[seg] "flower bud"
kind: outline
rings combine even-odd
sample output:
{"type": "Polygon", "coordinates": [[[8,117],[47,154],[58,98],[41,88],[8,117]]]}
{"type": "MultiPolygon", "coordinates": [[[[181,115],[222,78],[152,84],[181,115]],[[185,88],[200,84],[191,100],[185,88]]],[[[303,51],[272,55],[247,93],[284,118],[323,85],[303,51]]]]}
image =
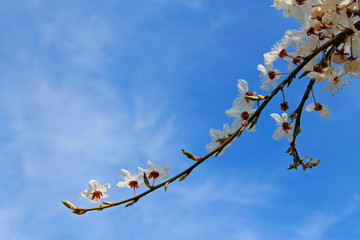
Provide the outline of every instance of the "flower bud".
{"type": "Polygon", "coordinates": [[[321,18],[320,19],[325,15],[323,14],[325,14],[323,10],[321,9],[323,8],[317,7],[316,7],[312,9],[311,13],[311,17],[315,19],[321,18]]]}
{"type": "Polygon", "coordinates": [[[354,59],[351,59],[347,61],[344,65],[345,72],[360,72],[360,62],[359,62],[354,59]]]}
{"type": "Polygon", "coordinates": [[[313,26],[315,30],[320,31],[323,29],[323,24],[319,21],[315,20],[314,22],[313,20],[313,26]]]}

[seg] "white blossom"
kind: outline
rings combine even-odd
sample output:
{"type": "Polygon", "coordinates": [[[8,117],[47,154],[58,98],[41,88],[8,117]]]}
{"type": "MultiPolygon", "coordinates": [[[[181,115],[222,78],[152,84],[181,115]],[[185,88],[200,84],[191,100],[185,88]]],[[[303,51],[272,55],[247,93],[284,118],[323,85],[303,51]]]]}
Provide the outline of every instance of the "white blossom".
{"type": "Polygon", "coordinates": [[[279,125],[281,126],[277,127],[272,136],[274,140],[281,140],[285,135],[289,142],[292,142],[293,138],[293,133],[292,128],[293,130],[294,126],[292,123],[288,123],[288,117],[286,113],[283,113],[281,118],[278,114],[274,113],[270,115],[270,116],[274,118],[278,126],[279,125]]]}

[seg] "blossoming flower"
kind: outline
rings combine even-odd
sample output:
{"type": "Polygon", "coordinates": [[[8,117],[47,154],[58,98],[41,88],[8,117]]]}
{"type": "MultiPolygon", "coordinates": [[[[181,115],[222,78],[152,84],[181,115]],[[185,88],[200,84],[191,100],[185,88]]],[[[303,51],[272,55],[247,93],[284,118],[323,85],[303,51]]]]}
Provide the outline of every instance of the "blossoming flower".
{"type": "MultiPolygon", "coordinates": [[[[231,117],[236,118],[233,123],[232,126],[232,127],[235,131],[241,127],[242,127],[242,124],[247,121],[251,114],[252,114],[257,110],[253,109],[248,111],[243,111],[231,108],[225,111],[225,114],[231,117]]],[[[256,127],[254,126],[250,129],[249,130],[250,125],[250,123],[246,128],[247,131],[250,132],[254,132],[256,131],[256,127]]]]}
{"type": "Polygon", "coordinates": [[[152,187],[153,185],[154,187],[155,179],[167,179],[171,175],[169,171],[169,163],[167,163],[160,167],[155,166],[151,161],[148,161],[147,164],[147,168],[149,169],[143,169],[140,167],[138,167],[140,173],[145,172],[148,178],[149,179],[153,179],[152,187]]]}
{"type": "Polygon", "coordinates": [[[261,73],[260,76],[263,80],[263,82],[260,88],[263,90],[269,90],[270,88],[271,83],[275,89],[277,85],[276,80],[280,78],[280,72],[278,69],[272,70],[273,66],[273,64],[269,64],[264,66],[261,64],[258,65],[258,69],[261,73]]]}
{"type": "Polygon", "coordinates": [[[281,140],[285,135],[289,142],[292,142],[293,138],[293,134],[292,130],[294,127],[294,125],[293,124],[288,122],[287,120],[288,117],[286,113],[283,113],[281,118],[280,115],[279,115],[275,113],[269,115],[274,118],[277,124],[281,126],[277,127],[272,136],[274,140],[281,140]]]}
{"type": "MultiPolygon", "coordinates": [[[[233,122],[231,129],[229,125],[230,124],[224,124],[223,127],[223,131],[211,129],[210,132],[211,139],[214,141],[208,144],[207,143],[206,150],[210,152],[211,152],[218,147],[229,137],[234,133],[237,129],[236,130],[233,122]]],[[[225,149],[232,143],[229,143],[224,147],[218,155],[219,156],[224,153],[225,149]]]]}
{"type": "Polygon", "coordinates": [[[134,191],[134,196],[136,196],[136,194],[135,189],[139,187],[137,186],[144,184],[144,182],[139,180],[144,178],[142,173],[136,174],[138,175],[132,174],[128,171],[124,169],[121,169],[121,174],[125,181],[119,181],[116,185],[119,187],[128,187],[133,189],[134,191]]]}
{"type": "Polygon", "coordinates": [[[309,112],[314,111],[314,110],[319,112],[322,117],[329,117],[330,115],[329,109],[323,106],[322,104],[318,103],[312,103],[308,105],[305,110],[309,112]]]}
{"type": "Polygon", "coordinates": [[[100,185],[96,180],[91,180],[89,183],[89,189],[85,190],[82,193],[81,191],[81,196],[85,198],[88,198],[90,202],[95,203],[99,203],[100,206],[100,198],[106,198],[110,195],[103,193],[110,189],[110,184],[108,183],[101,186],[100,185]]]}
{"type": "Polygon", "coordinates": [[[248,88],[248,84],[245,80],[241,79],[239,79],[237,84],[238,90],[242,95],[236,98],[235,99],[233,102],[233,106],[231,106],[235,109],[242,110],[248,110],[252,109],[254,105],[253,101],[251,101],[245,98],[245,96],[253,96],[257,93],[254,92],[250,92],[248,88]]]}
{"type": "Polygon", "coordinates": [[[282,42],[277,42],[272,48],[270,52],[264,54],[264,61],[265,65],[267,65],[271,64],[280,57],[280,58],[284,58],[287,57],[287,53],[286,48],[288,48],[290,46],[291,42],[291,40],[289,36],[285,35],[284,40],[283,38],[282,42]]]}

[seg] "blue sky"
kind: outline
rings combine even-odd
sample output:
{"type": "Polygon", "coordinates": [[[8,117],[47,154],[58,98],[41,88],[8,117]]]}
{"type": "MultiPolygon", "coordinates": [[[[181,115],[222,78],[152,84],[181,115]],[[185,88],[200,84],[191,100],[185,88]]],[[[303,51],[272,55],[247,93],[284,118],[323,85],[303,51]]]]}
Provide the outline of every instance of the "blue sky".
{"type": "MultiPolygon", "coordinates": [[[[176,174],[193,163],[181,154],[181,147],[199,156],[206,154],[205,146],[210,142],[209,129],[221,129],[223,124],[233,121],[223,113],[237,95],[237,79],[245,78],[252,90],[261,93],[257,65],[263,62],[263,55],[289,29],[298,28],[294,19],[283,19],[281,13],[270,7],[270,1],[155,0],[86,0],[73,1],[67,0],[3,0],[0,9],[2,20],[0,24],[0,145],[1,181],[0,232],[3,239],[257,239],[360,239],[359,145],[357,139],[360,104],[358,97],[359,84],[356,79],[339,94],[317,93],[317,100],[330,107],[331,117],[325,119],[314,113],[304,113],[302,131],[298,138],[299,151],[304,156],[313,156],[321,159],[321,165],[310,171],[285,171],[292,159],[284,153],[288,146],[287,140],[275,141],[271,138],[276,123],[268,114],[279,111],[280,96],[262,114],[255,133],[244,133],[221,157],[209,159],[182,182],[171,184],[166,192],[160,190],[142,199],[135,205],[125,209],[121,206],[101,212],[90,212],[82,216],[73,215],[59,200],[69,200],[80,207],[91,207],[91,203],[80,196],[80,192],[88,188],[88,182],[92,179],[111,184],[109,201],[117,201],[131,197],[131,189],[119,189],[115,184],[122,179],[120,169],[136,170],[138,166],[145,167],[148,160],[162,164],[169,162],[171,173],[176,174]]],[[[295,80],[287,96],[291,108],[296,107],[305,88],[307,79],[295,80]]],[[[281,64],[275,66],[284,71],[281,64]]]]}

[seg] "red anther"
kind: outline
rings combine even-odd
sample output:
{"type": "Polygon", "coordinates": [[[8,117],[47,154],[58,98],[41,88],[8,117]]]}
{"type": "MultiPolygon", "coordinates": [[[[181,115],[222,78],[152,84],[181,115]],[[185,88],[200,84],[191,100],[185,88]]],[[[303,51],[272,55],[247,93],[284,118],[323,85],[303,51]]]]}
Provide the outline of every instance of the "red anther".
{"type": "Polygon", "coordinates": [[[276,76],[276,72],[274,71],[269,71],[268,74],[269,77],[272,81],[276,76]]]}
{"type": "Polygon", "coordinates": [[[133,189],[138,188],[138,182],[134,180],[129,182],[129,187],[131,188],[135,188],[133,189]]]}
{"type": "Polygon", "coordinates": [[[298,5],[302,5],[307,1],[305,0],[296,0],[296,1],[298,5]]]}
{"type": "Polygon", "coordinates": [[[283,122],[282,125],[283,130],[287,133],[289,129],[290,131],[291,129],[290,124],[287,122],[283,122]]]}
{"type": "Polygon", "coordinates": [[[149,179],[154,178],[155,179],[159,177],[159,173],[157,171],[154,171],[150,172],[148,179],[149,177],[149,179]]]}
{"type": "Polygon", "coordinates": [[[314,27],[310,27],[307,32],[307,36],[309,36],[313,34],[315,34],[315,31],[314,27]]]}
{"type": "Polygon", "coordinates": [[[280,58],[284,58],[287,54],[287,53],[286,49],[282,49],[279,53],[279,56],[280,58]]]}
{"type": "Polygon", "coordinates": [[[101,191],[95,191],[91,194],[92,196],[92,198],[90,199],[94,200],[95,198],[100,199],[101,196],[103,195],[101,191]]]}
{"type": "Polygon", "coordinates": [[[320,103],[315,103],[314,106],[314,110],[316,111],[320,111],[324,108],[323,107],[320,103]]]}
{"type": "Polygon", "coordinates": [[[249,118],[250,114],[246,111],[245,111],[241,113],[241,117],[243,120],[247,120],[249,118]]]}

